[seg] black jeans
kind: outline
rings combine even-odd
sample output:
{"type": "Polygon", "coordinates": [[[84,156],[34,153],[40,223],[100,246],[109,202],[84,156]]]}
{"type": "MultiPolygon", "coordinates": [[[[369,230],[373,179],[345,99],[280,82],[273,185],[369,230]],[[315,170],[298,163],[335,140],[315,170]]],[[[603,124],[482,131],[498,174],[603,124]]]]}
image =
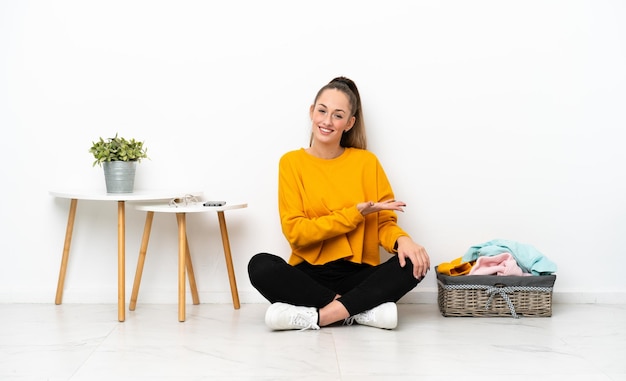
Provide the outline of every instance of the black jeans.
{"type": "Polygon", "coordinates": [[[339,299],[351,316],[370,309],[386,302],[396,302],[421,282],[412,275],[413,265],[408,259],[405,266],[401,268],[397,255],[377,266],[373,266],[340,260],[321,265],[312,265],[304,262],[295,266],[290,265],[281,257],[267,253],[260,253],[253,256],[248,265],[248,271],[251,283],[270,303],[281,302],[294,305],[321,308],[332,302],[337,294],[342,295],[339,299]]]}

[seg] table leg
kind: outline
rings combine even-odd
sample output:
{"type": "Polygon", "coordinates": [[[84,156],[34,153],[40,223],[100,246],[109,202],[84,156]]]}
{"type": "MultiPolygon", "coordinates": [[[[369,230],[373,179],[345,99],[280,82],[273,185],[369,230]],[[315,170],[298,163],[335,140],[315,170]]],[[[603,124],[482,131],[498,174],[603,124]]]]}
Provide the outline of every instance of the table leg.
{"type": "Polygon", "coordinates": [[[58,305],[62,303],[62,299],[64,284],[68,261],[73,229],[77,206],[77,199],[71,199],[65,238],[61,264],[56,294],[55,303],[58,305]]]}
{"type": "Polygon", "coordinates": [[[189,242],[187,237],[185,237],[186,247],[186,268],[189,280],[190,287],[192,296],[193,304],[196,305],[200,304],[195,277],[193,269],[192,260],[190,255],[189,242]]]}
{"type": "Polygon", "coordinates": [[[129,305],[129,310],[134,312],[136,306],[140,284],[148,246],[151,231],[151,227],[154,215],[154,211],[148,211],[146,215],[146,219],[139,255],[134,281],[131,297],[129,305]]]}
{"type": "Polygon", "coordinates": [[[234,308],[239,310],[240,305],[237,287],[231,253],[230,246],[225,218],[223,211],[217,211],[222,240],[229,279],[234,308]]]}
{"type": "Polygon", "coordinates": [[[125,201],[118,201],[118,320],[122,323],[125,319],[125,201]]]}
{"type": "Polygon", "coordinates": [[[185,274],[187,246],[186,237],[186,222],[185,213],[176,213],[178,225],[179,247],[178,274],[178,290],[179,304],[178,317],[180,322],[185,322],[185,274]]]}

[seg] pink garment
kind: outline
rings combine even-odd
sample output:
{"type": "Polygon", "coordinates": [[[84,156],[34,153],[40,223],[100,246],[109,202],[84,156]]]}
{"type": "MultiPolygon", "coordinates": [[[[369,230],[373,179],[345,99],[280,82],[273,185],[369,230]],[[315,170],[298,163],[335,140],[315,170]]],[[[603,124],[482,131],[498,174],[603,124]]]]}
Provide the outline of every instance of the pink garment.
{"type": "Polygon", "coordinates": [[[482,256],[478,257],[475,264],[470,271],[468,275],[491,275],[514,276],[520,276],[524,275],[522,270],[510,253],[504,253],[491,256],[482,256]]]}

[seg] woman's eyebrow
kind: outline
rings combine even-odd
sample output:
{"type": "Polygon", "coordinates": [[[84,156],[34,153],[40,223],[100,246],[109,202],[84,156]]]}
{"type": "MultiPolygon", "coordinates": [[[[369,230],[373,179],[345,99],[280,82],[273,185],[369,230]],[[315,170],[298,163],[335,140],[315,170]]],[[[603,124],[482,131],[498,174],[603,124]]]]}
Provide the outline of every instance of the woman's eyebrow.
{"type": "MultiPolygon", "coordinates": [[[[333,111],[338,112],[344,112],[345,114],[345,110],[341,109],[337,109],[333,111]]],[[[319,104],[319,105],[324,107],[324,108],[328,109],[328,106],[324,105],[326,104],[320,103],[319,104]]]]}

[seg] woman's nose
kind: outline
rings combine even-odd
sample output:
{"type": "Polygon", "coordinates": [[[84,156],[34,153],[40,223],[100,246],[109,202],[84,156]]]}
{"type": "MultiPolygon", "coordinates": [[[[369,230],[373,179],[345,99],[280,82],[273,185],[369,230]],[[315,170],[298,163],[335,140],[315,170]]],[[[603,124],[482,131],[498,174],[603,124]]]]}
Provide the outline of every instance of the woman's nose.
{"type": "Polygon", "coordinates": [[[324,125],[328,125],[327,126],[332,124],[332,118],[330,114],[324,117],[323,121],[322,121],[324,125]]]}

